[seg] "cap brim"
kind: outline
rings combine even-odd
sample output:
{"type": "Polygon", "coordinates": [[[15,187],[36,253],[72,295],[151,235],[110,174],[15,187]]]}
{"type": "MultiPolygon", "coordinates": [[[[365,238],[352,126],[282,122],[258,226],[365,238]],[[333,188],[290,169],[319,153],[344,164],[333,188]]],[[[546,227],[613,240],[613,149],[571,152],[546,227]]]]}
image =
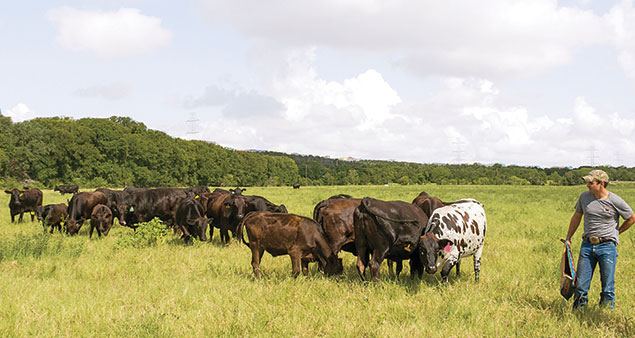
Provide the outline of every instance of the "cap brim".
{"type": "Polygon", "coordinates": [[[590,175],[586,175],[588,176],[584,176],[583,178],[585,182],[591,182],[595,179],[590,175]]]}

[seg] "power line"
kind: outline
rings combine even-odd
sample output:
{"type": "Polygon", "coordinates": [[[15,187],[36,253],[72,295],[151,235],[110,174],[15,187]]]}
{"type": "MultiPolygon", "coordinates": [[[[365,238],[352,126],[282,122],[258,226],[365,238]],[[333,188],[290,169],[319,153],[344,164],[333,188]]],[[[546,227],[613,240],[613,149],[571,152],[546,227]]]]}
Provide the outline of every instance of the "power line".
{"type": "Polygon", "coordinates": [[[200,123],[199,124],[200,120],[197,117],[196,113],[191,111],[189,119],[186,122],[188,126],[186,133],[187,134],[191,135],[200,133],[199,127],[200,123]]]}

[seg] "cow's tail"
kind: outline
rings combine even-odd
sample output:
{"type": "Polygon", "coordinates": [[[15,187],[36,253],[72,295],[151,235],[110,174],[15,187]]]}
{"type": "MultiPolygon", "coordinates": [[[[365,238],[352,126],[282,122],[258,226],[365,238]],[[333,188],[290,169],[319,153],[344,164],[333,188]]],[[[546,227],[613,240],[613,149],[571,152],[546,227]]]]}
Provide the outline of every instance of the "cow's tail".
{"type": "Polygon", "coordinates": [[[237,232],[237,236],[241,238],[242,242],[247,246],[249,247],[249,243],[244,239],[243,230],[245,221],[246,219],[247,221],[248,217],[244,217],[238,225],[236,230],[237,232]]]}

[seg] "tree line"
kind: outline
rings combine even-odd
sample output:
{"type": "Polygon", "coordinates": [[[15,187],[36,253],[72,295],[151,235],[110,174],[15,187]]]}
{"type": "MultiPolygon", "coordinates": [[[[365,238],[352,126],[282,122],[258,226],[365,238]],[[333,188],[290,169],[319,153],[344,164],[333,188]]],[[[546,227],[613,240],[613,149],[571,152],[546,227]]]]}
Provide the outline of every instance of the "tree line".
{"type": "MultiPolygon", "coordinates": [[[[266,151],[254,152],[233,150],[208,142],[175,138],[159,131],[148,129],[144,124],[125,117],[71,119],[65,117],[39,118],[14,124],[9,117],[0,116],[0,183],[6,187],[13,187],[23,184],[31,186],[50,187],[59,184],[77,184],[83,187],[119,187],[130,186],[147,187],[170,186],[287,186],[296,183],[307,185],[427,184],[532,185],[576,185],[582,183],[581,177],[591,171],[591,167],[568,168],[564,167],[552,168],[472,164],[424,164],[404,162],[367,160],[355,161],[266,151]]],[[[635,168],[619,167],[599,167],[606,171],[612,180],[635,181],[635,168]]]]}

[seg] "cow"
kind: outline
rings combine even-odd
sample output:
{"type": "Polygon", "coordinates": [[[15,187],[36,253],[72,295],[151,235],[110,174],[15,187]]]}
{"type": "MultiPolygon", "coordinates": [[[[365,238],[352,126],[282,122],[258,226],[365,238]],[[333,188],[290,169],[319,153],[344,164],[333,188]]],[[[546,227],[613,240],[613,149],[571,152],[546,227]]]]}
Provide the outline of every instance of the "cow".
{"type": "Polygon", "coordinates": [[[212,223],[209,228],[209,240],[212,241],[214,228],[215,227],[220,229],[221,241],[223,243],[229,243],[229,230],[236,238],[237,227],[246,214],[247,204],[244,196],[237,194],[218,192],[210,195],[208,202],[207,213],[207,217],[212,219],[212,223]]]}
{"type": "Polygon", "coordinates": [[[54,187],[54,191],[58,191],[59,193],[63,195],[69,193],[73,194],[77,193],[79,188],[78,185],[59,185],[54,187]]]}
{"type": "Polygon", "coordinates": [[[107,236],[112,226],[113,222],[113,214],[110,208],[103,204],[97,204],[93,209],[91,214],[90,221],[90,225],[89,238],[92,238],[93,230],[96,229],[99,237],[103,236],[101,235],[107,236]]]}
{"type": "Polygon", "coordinates": [[[91,216],[94,207],[99,204],[107,205],[108,201],[106,195],[102,192],[97,191],[95,192],[79,192],[73,196],[69,202],[68,209],[68,219],[66,223],[66,231],[70,236],[78,233],[84,221],[89,220],[91,216]]]}
{"type": "Polygon", "coordinates": [[[479,282],[480,264],[486,230],[486,215],[482,204],[474,199],[464,199],[434,210],[424,233],[420,238],[419,245],[420,260],[428,273],[433,274],[437,271],[438,267],[442,265],[441,276],[444,283],[448,283],[448,275],[452,267],[456,266],[456,275],[460,276],[460,262],[462,258],[473,255],[475,276],[475,281],[479,282]]]}
{"type": "Polygon", "coordinates": [[[353,214],[355,210],[361,203],[361,199],[356,198],[352,198],[348,195],[340,195],[332,196],[326,200],[320,202],[314,207],[313,218],[322,228],[328,241],[329,245],[335,254],[339,254],[340,251],[345,251],[357,255],[355,248],[355,238],[353,214]]]}
{"type": "Polygon", "coordinates": [[[300,184],[298,183],[296,183],[292,185],[293,187],[293,189],[299,189],[300,188],[300,184]]]}
{"type": "Polygon", "coordinates": [[[229,192],[232,194],[238,195],[242,195],[243,192],[247,190],[248,189],[242,189],[238,187],[235,189],[229,189],[229,192]]]}
{"type": "Polygon", "coordinates": [[[432,196],[425,192],[421,192],[413,201],[412,203],[420,207],[429,218],[433,211],[438,208],[448,205],[436,197],[432,196]]]}
{"type": "Polygon", "coordinates": [[[103,188],[101,188],[94,191],[99,191],[105,194],[108,200],[106,205],[111,209],[114,218],[118,218],[117,219],[120,225],[124,226],[128,226],[134,229],[137,227],[133,224],[128,224],[125,219],[126,212],[129,210],[130,203],[129,200],[129,192],[126,191],[114,190],[103,188]]]}
{"type": "Polygon", "coordinates": [[[23,222],[23,212],[31,212],[31,222],[33,222],[35,218],[35,214],[38,208],[42,207],[43,192],[37,188],[23,191],[16,188],[9,190],[5,190],[5,193],[11,195],[9,203],[10,214],[12,223],[15,223],[15,216],[19,214],[18,222],[23,222]]]}
{"type": "Polygon", "coordinates": [[[401,261],[405,259],[410,259],[411,267],[411,276],[414,276],[415,271],[422,273],[417,249],[420,237],[425,229],[428,219],[427,215],[418,206],[402,201],[383,201],[365,197],[354,211],[355,244],[358,256],[357,269],[363,281],[366,268],[370,265],[370,272],[373,282],[378,283],[379,268],[383,259],[387,258],[394,261],[401,261]],[[369,254],[372,255],[369,262],[369,254]]]}
{"type": "Polygon", "coordinates": [[[175,223],[175,218],[176,210],[181,200],[185,199],[188,195],[182,188],[169,188],[163,187],[151,189],[127,187],[123,190],[128,192],[128,209],[125,213],[125,221],[127,226],[131,227],[138,223],[147,222],[156,217],[165,222],[167,226],[173,226],[175,223]]]}
{"type": "Polygon", "coordinates": [[[252,266],[255,277],[259,279],[260,271],[260,262],[265,250],[274,257],[287,254],[291,257],[293,275],[298,276],[301,269],[304,275],[308,275],[308,262],[317,261],[323,266],[324,273],[328,276],[343,273],[342,262],[330,248],[319,225],[310,218],[292,214],[275,213],[263,211],[249,213],[239,225],[238,233],[244,244],[250,248],[252,253],[252,266]],[[245,241],[243,234],[243,227],[247,233],[250,242],[245,241]]]}
{"type": "Polygon", "coordinates": [[[248,196],[250,195],[245,195],[246,207],[246,214],[253,211],[268,211],[273,212],[288,213],[288,211],[284,205],[285,204],[277,205],[271,202],[265,198],[261,196],[254,195],[248,196]]]}
{"type": "Polygon", "coordinates": [[[206,186],[194,186],[196,187],[185,188],[183,189],[186,194],[195,196],[199,195],[206,193],[210,193],[209,188],[206,186]]]}
{"type": "Polygon", "coordinates": [[[180,228],[182,233],[182,237],[188,245],[192,243],[191,237],[195,237],[202,241],[207,241],[206,232],[209,222],[204,209],[204,203],[199,198],[193,197],[188,197],[180,202],[176,212],[176,226],[180,228]]]}
{"type": "Polygon", "coordinates": [[[68,216],[67,205],[63,203],[60,204],[48,204],[42,207],[38,208],[36,213],[39,221],[41,221],[45,232],[49,226],[51,235],[56,227],[60,233],[65,221],[68,216]]]}

